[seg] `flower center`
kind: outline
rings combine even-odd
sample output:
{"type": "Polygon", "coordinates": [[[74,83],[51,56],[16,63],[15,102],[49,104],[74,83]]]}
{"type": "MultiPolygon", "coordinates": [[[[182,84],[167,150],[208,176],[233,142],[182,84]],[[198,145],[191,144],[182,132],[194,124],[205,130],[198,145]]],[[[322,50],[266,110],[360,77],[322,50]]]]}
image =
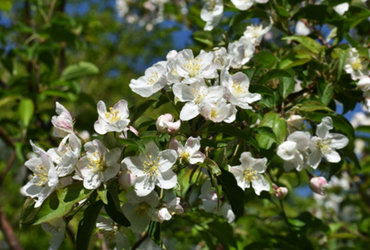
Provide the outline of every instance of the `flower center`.
{"type": "Polygon", "coordinates": [[[331,139],[326,139],[328,140],[322,140],[322,141],[320,140],[317,144],[317,145],[320,149],[323,154],[329,154],[333,151],[331,147],[327,144],[330,144],[331,143],[331,139]]]}
{"type": "Polygon", "coordinates": [[[34,174],[33,173],[35,179],[39,181],[35,184],[38,186],[44,186],[48,181],[48,172],[46,168],[42,165],[38,165],[35,167],[34,174]]]}
{"type": "Polygon", "coordinates": [[[152,73],[151,77],[149,79],[147,84],[148,86],[152,86],[158,81],[159,77],[159,76],[158,72],[154,71],[156,72],[152,73]]]}
{"type": "Polygon", "coordinates": [[[159,167],[159,162],[160,158],[157,156],[156,160],[155,158],[154,160],[152,155],[146,156],[147,160],[143,162],[143,173],[149,175],[150,177],[157,176],[159,171],[158,169],[159,167]]]}
{"type": "Polygon", "coordinates": [[[88,166],[92,171],[93,172],[103,172],[107,167],[105,163],[101,157],[101,156],[95,152],[91,154],[94,157],[89,157],[88,155],[87,159],[91,162],[90,163],[88,166]]]}
{"type": "Polygon", "coordinates": [[[243,177],[245,181],[252,182],[252,181],[257,179],[258,178],[257,175],[257,171],[253,170],[251,169],[253,168],[247,168],[243,173],[243,177]]]}
{"type": "Polygon", "coordinates": [[[235,93],[236,92],[238,94],[247,94],[248,92],[247,88],[243,85],[242,86],[241,82],[234,82],[234,85],[233,83],[232,87],[235,93]]]}
{"type": "Polygon", "coordinates": [[[208,10],[209,12],[213,12],[216,6],[216,1],[215,0],[211,0],[209,1],[208,10]]]}
{"type": "Polygon", "coordinates": [[[208,92],[208,88],[203,86],[199,86],[199,84],[197,85],[195,85],[193,89],[191,91],[194,97],[194,101],[196,105],[199,105],[204,99],[207,95],[209,91],[208,92]]]}
{"type": "Polygon", "coordinates": [[[114,123],[121,119],[121,116],[119,116],[119,110],[115,110],[111,107],[109,109],[110,111],[109,112],[105,112],[105,117],[109,122],[114,123]]]}
{"type": "Polygon", "coordinates": [[[357,71],[359,71],[363,69],[363,66],[359,57],[358,59],[357,57],[356,62],[355,60],[352,64],[352,68],[357,71]]]}
{"type": "Polygon", "coordinates": [[[180,156],[181,160],[187,161],[190,156],[190,154],[188,152],[184,151],[180,153],[182,154],[180,156]]]}
{"type": "Polygon", "coordinates": [[[134,210],[134,213],[138,215],[139,218],[145,218],[143,217],[147,214],[148,210],[152,207],[150,205],[145,202],[140,203],[134,210]]]}
{"type": "Polygon", "coordinates": [[[216,119],[217,118],[219,113],[217,109],[212,109],[210,114],[210,118],[212,119],[216,119]]]}
{"type": "Polygon", "coordinates": [[[201,62],[202,60],[198,58],[194,58],[196,59],[189,59],[184,67],[187,69],[190,77],[194,77],[197,76],[200,69],[202,65],[201,62]]]}

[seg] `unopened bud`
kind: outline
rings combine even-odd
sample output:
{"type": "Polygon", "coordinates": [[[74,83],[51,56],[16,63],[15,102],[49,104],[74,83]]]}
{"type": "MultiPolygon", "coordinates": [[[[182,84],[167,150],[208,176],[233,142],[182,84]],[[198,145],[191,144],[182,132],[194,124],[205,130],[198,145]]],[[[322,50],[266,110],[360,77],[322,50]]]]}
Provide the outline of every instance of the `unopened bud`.
{"type": "Polygon", "coordinates": [[[327,180],[323,177],[312,177],[310,180],[310,181],[309,185],[312,191],[323,196],[326,195],[326,191],[325,193],[324,189],[328,184],[327,185],[327,180]]]}
{"type": "Polygon", "coordinates": [[[159,116],[156,122],[156,126],[158,131],[164,133],[169,133],[176,132],[179,128],[181,124],[181,121],[179,120],[176,122],[174,122],[173,116],[170,114],[169,113],[159,116]]]}
{"type": "Polygon", "coordinates": [[[274,184],[271,186],[273,186],[274,192],[275,197],[279,199],[282,199],[286,197],[288,193],[288,189],[285,187],[279,187],[274,184]]]}

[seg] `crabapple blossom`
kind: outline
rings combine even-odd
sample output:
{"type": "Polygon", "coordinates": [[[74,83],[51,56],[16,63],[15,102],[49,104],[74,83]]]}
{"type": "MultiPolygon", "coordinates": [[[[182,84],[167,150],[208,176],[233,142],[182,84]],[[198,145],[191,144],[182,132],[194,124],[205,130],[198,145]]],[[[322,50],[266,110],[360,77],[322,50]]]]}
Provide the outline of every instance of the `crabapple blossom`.
{"type": "Polygon", "coordinates": [[[50,250],[54,250],[58,249],[61,245],[65,237],[66,223],[63,218],[57,218],[43,223],[42,222],[41,226],[43,230],[47,232],[52,234],[52,238],[48,241],[50,245],[48,249],[50,250]]]}
{"type": "Polygon", "coordinates": [[[213,122],[218,123],[223,121],[227,123],[232,123],[235,119],[237,110],[236,110],[235,106],[227,102],[225,98],[220,98],[222,99],[217,100],[217,102],[207,102],[209,101],[204,102],[202,106],[200,108],[199,112],[206,120],[210,120],[213,122]]]}
{"type": "Polygon", "coordinates": [[[217,65],[213,64],[214,52],[209,52],[201,51],[199,55],[194,58],[193,51],[189,49],[184,49],[178,53],[174,59],[174,63],[173,68],[177,73],[177,74],[183,78],[182,83],[188,84],[192,84],[199,81],[199,79],[212,79],[216,78],[218,74],[217,71],[217,65]]]}
{"type": "Polygon", "coordinates": [[[191,137],[189,137],[184,146],[175,139],[171,140],[170,144],[170,148],[176,150],[180,159],[180,163],[187,162],[191,164],[203,163],[206,157],[203,153],[199,151],[200,147],[201,147],[200,140],[201,140],[199,136],[197,138],[191,137]]]}
{"type": "Polygon", "coordinates": [[[370,77],[368,76],[361,76],[358,82],[357,83],[357,87],[363,91],[369,91],[370,89],[370,77]]]}
{"type": "Polygon", "coordinates": [[[62,137],[62,138],[66,136],[70,133],[73,133],[73,119],[71,115],[67,109],[62,105],[58,102],[56,102],[56,112],[59,116],[53,116],[51,120],[51,121],[54,126],[53,136],[58,137],[62,137]]]}
{"type": "Polygon", "coordinates": [[[74,133],[71,133],[65,137],[60,143],[58,148],[53,148],[48,150],[47,152],[52,159],[55,164],[56,162],[56,170],[59,177],[62,177],[70,174],[74,171],[74,167],[79,158],[81,151],[81,142],[78,138],[74,133]],[[68,144],[67,142],[68,139],[68,144]]]}
{"type": "Polygon", "coordinates": [[[256,194],[259,195],[263,191],[270,191],[270,184],[266,181],[262,175],[265,171],[267,167],[266,164],[268,159],[264,158],[260,159],[256,159],[252,157],[250,152],[242,152],[240,159],[241,165],[237,166],[229,166],[229,171],[235,176],[238,186],[244,190],[246,188],[250,188],[251,184],[256,194]]]}
{"type": "Polygon", "coordinates": [[[155,64],[151,67],[145,70],[145,75],[140,77],[136,80],[132,79],[129,85],[132,91],[138,94],[143,97],[148,97],[152,95],[162,89],[167,83],[167,62],[163,61],[162,61],[155,64]]]}
{"type": "Polygon", "coordinates": [[[262,24],[257,26],[258,25],[251,25],[247,26],[246,30],[244,31],[243,36],[244,37],[249,41],[249,43],[256,45],[256,46],[260,44],[261,41],[265,34],[267,34],[270,30],[272,26],[273,23],[271,17],[270,19],[270,25],[264,28],[262,24]]]}
{"type": "Polygon", "coordinates": [[[333,8],[339,15],[343,15],[347,10],[348,12],[349,7],[349,3],[347,2],[343,3],[342,3],[333,7],[333,8]]]}
{"type": "Polygon", "coordinates": [[[327,193],[325,192],[324,189],[328,185],[326,179],[323,177],[312,177],[310,180],[309,185],[312,191],[323,196],[327,193]]]}
{"type": "Polygon", "coordinates": [[[86,189],[95,189],[99,187],[102,183],[116,176],[119,170],[120,166],[117,162],[120,156],[121,152],[120,148],[116,148],[108,150],[99,140],[94,140],[90,142],[87,142],[84,146],[87,152],[85,156],[80,159],[77,163],[77,167],[78,173],[83,179],[83,184],[86,189]]]}
{"type": "Polygon", "coordinates": [[[161,223],[162,222],[166,220],[170,220],[174,214],[182,214],[184,213],[184,209],[183,208],[180,204],[181,200],[180,197],[176,197],[174,198],[165,204],[165,206],[159,209],[158,214],[158,219],[161,223]]]}
{"type": "Polygon", "coordinates": [[[131,190],[127,195],[127,202],[123,205],[122,209],[124,214],[130,222],[132,231],[136,233],[142,233],[152,220],[156,221],[158,217],[158,212],[156,208],[158,204],[159,200],[158,194],[154,191],[149,192],[146,196],[138,196],[134,190],[131,190]]]}
{"type": "Polygon", "coordinates": [[[252,7],[254,3],[255,0],[231,0],[231,1],[237,9],[244,11],[252,7]]]}
{"type": "Polygon", "coordinates": [[[223,15],[223,9],[224,9],[222,0],[208,0],[204,5],[201,11],[201,15],[200,16],[202,20],[206,22],[206,24],[204,28],[204,30],[208,31],[212,30],[215,26],[217,26],[221,19],[223,15]]]}
{"type": "Polygon", "coordinates": [[[298,20],[295,27],[295,34],[298,35],[306,36],[310,34],[311,32],[311,30],[300,20],[298,20]]]}
{"type": "Polygon", "coordinates": [[[328,162],[335,163],[340,162],[341,158],[339,154],[335,149],[342,149],[347,145],[349,141],[347,137],[341,134],[337,133],[328,133],[333,127],[333,123],[331,117],[324,117],[321,123],[317,126],[316,131],[316,136],[311,139],[311,143],[309,147],[311,151],[308,160],[309,165],[315,169],[317,168],[323,156],[328,162]]]}
{"type": "Polygon", "coordinates": [[[245,64],[250,61],[254,54],[255,48],[254,44],[249,42],[248,38],[242,37],[239,40],[232,43],[229,43],[228,48],[228,56],[230,59],[230,67],[235,68],[240,68],[245,64]]]}
{"type": "Polygon", "coordinates": [[[285,187],[280,187],[274,184],[272,184],[273,189],[275,197],[279,199],[282,199],[286,197],[288,193],[288,189],[285,187]]]}
{"type": "Polygon", "coordinates": [[[356,80],[361,78],[363,76],[369,75],[370,71],[368,69],[368,63],[365,59],[360,56],[356,48],[351,48],[348,53],[348,55],[346,61],[346,65],[345,63],[344,68],[345,72],[352,75],[351,76],[352,80],[356,80]]]}
{"type": "Polygon", "coordinates": [[[128,170],[126,165],[124,164],[122,164],[121,167],[121,172],[119,178],[119,183],[124,190],[127,190],[134,185],[136,177],[128,170]]]}
{"type": "Polygon", "coordinates": [[[122,164],[125,164],[127,168],[136,178],[134,183],[135,191],[138,196],[146,196],[153,191],[156,185],[164,189],[170,189],[174,187],[177,183],[177,175],[173,172],[171,168],[177,159],[177,154],[175,150],[169,149],[160,152],[158,148],[155,143],[151,141],[146,146],[146,154],[141,153],[139,156],[133,156],[127,157],[123,159],[122,164]]]}
{"type": "Polygon", "coordinates": [[[258,93],[249,93],[249,78],[243,72],[238,72],[231,76],[227,70],[223,70],[221,74],[221,85],[225,87],[226,93],[225,95],[227,100],[232,104],[241,108],[246,109],[253,109],[249,104],[250,104],[261,99],[261,95],[258,93]]]}
{"type": "Polygon", "coordinates": [[[98,229],[99,233],[103,234],[104,238],[107,243],[109,247],[109,249],[119,250],[120,249],[130,249],[130,244],[129,240],[125,234],[118,229],[120,228],[116,226],[116,225],[111,219],[107,219],[101,216],[99,216],[97,220],[96,226],[98,229]]]}
{"type": "Polygon", "coordinates": [[[26,185],[22,187],[22,193],[36,200],[35,207],[40,207],[44,201],[53,191],[57,189],[59,182],[59,178],[51,157],[43,150],[34,145],[32,141],[30,141],[30,145],[31,144],[35,153],[41,157],[34,157],[30,159],[25,162],[25,166],[33,172],[32,178],[26,185]]]}
{"type": "Polygon", "coordinates": [[[172,114],[168,113],[158,117],[156,121],[156,127],[159,132],[164,133],[170,133],[175,132],[180,128],[181,122],[180,120],[174,122],[174,118],[173,118],[172,114]]]}
{"type": "Polygon", "coordinates": [[[308,156],[308,151],[310,144],[310,134],[307,132],[297,131],[288,136],[287,141],[279,145],[277,151],[277,155],[284,160],[284,170],[288,172],[294,169],[294,168],[300,171],[308,166],[307,162],[308,156]]]}
{"type": "Polygon", "coordinates": [[[126,118],[128,118],[129,114],[128,105],[127,101],[122,99],[117,102],[113,107],[109,108],[109,111],[107,111],[105,103],[101,100],[98,102],[97,109],[99,116],[97,121],[95,122],[94,127],[95,131],[99,134],[105,134],[108,132],[122,132],[126,130],[130,120],[126,118]]]}

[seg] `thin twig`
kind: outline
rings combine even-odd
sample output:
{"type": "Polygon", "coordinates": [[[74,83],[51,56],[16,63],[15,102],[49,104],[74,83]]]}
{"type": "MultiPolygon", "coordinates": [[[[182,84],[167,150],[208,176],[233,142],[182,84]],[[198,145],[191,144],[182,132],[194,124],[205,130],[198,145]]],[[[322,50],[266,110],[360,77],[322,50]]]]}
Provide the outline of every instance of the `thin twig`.
{"type": "Polygon", "coordinates": [[[0,126],[0,136],[4,139],[6,143],[14,149],[15,148],[15,144],[13,140],[9,137],[5,130],[0,126]]]}
{"type": "Polygon", "coordinates": [[[136,242],[134,244],[131,249],[134,250],[138,248],[148,236],[148,234],[146,230],[141,236],[139,240],[136,242]]]}
{"type": "Polygon", "coordinates": [[[20,243],[14,232],[14,231],[11,225],[7,219],[4,213],[3,214],[1,203],[0,206],[0,223],[1,229],[5,238],[9,245],[11,249],[18,250],[23,250],[23,248],[20,243]]]}
{"type": "Polygon", "coordinates": [[[322,37],[321,33],[312,27],[306,19],[301,19],[301,20],[305,25],[306,27],[310,29],[311,32],[316,34],[317,36],[317,38],[323,45],[328,47],[329,48],[332,46],[326,42],[324,38],[325,37],[322,37]]]}
{"type": "Polygon", "coordinates": [[[0,177],[0,188],[2,185],[6,175],[10,169],[14,162],[16,158],[16,151],[14,151],[12,155],[10,157],[5,168],[3,170],[0,177]]]}

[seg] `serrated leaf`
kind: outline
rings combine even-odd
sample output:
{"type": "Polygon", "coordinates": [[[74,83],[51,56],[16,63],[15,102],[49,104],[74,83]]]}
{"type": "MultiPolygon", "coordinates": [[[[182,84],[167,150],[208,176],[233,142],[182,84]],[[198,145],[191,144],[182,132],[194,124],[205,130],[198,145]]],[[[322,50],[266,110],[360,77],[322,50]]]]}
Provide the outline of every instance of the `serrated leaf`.
{"type": "Polygon", "coordinates": [[[296,105],[293,109],[302,112],[309,112],[320,111],[324,111],[333,112],[333,110],[332,110],[326,106],[325,107],[322,103],[315,101],[308,101],[296,105]]]}
{"type": "Polygon", "coordinates": [[[314,53],[318,55],[322,48],[322,47],[320,44],[313,39],[307,36],[303,36],[295,35],[297,36],[293,36],[283,37],[282,40],[291,40],[296,41],[303,45],[304,46],[309,50],[314,53]]]}
{"type": "Polygon", "coordinates": [[[21,120],[22,127],[27,128],[33,116],[34,112],[34,104],[32,100],[30,99],[22,99],[20,104],[19,107],[19,113],[21,120]]]}
{"type": "Polygon", "coordinates": [[[99,201],[96,202],[88,206],[84,212],[84,216],[83,217],[79,223],[78,228],[76,239],[76,243],[77,249],[86,250],[88,249],[92,233],[96,226],[96,221],[101,210],[103,206],[103,202],[99,200],[99,201]]]}
{"type": "Polygon", "coordinates": [[[35,209],[32,203],[25,203],[23,207],[21,217],[20,224],[29,225],[35,225],[55,219],[60,218],[70,212],[74,205],[78,202],[88,197],[94,190],[88,190],[84,188],[82,182],[79,182],[58,190],[52,193],[44,202],[39,208],[36,208],[37,212],[31,211],[35,209]]]}
{"type": "Polygon", "coordinates": [[[71,65],[65,68],[59,80],[63,81],[68,80],[75,79],[81,77],[98,74],[99,70],[97,66],[92,63],[83,61],[76,64],[72,65],[71,65]]]}

